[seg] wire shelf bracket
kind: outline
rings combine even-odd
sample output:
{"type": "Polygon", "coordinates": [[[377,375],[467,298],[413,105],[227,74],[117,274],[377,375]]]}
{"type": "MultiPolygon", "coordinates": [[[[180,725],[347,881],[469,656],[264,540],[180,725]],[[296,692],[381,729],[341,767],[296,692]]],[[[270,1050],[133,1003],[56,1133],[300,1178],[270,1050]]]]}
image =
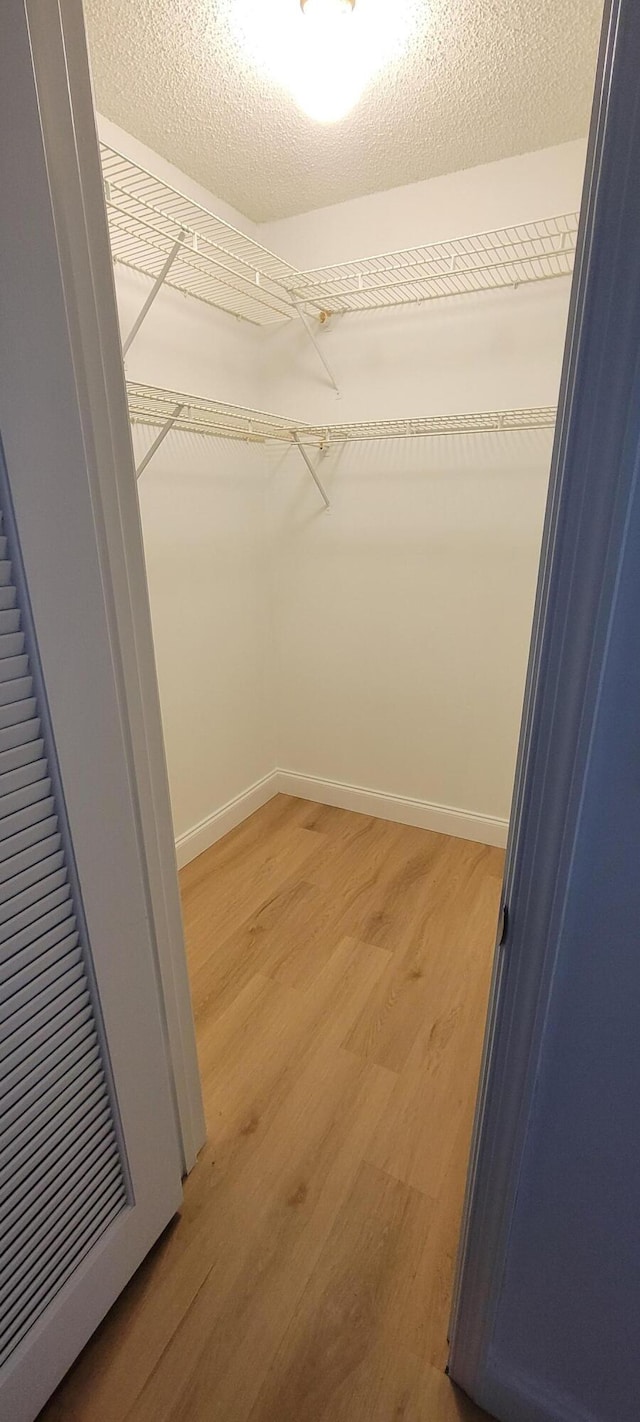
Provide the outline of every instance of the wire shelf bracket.
{"type": "Polygon", "coordinates": [[[304,445],[303,446],[297,431],[293,430],[293,439],[310,474],[319,491],[324,502],[325,510],[330,510],[330,501],[322,482],[310,458],[304,445]]]}
{"type": "Polygon", "coordinates": [[[341,393],[331,366],[324,353],[313,331],[310,320],[304,311],[301,303],[296,302],[295,305],[310,342],[313,346],[319,359],[328,375],[330,382],[338,397],[340,397],[341,393]]]}
{"type": "Polygon", "coordinates": [[[183,237],[182,232],[172,247],[162,268],[155,279],[151,289],[129,333],[123,342],[122,350],[124,358],[129,349],[168,275],[173,264],[181,249],[183,237]]]}
{"type": "Polygon", "coordinates": [[[156,438],[136,468],[136,479],[138,480],[152,458],[170,431],[174,426],[184,408],[184,404],[180,403],[175,406],[173,411],[164,422],[156,438]]]}

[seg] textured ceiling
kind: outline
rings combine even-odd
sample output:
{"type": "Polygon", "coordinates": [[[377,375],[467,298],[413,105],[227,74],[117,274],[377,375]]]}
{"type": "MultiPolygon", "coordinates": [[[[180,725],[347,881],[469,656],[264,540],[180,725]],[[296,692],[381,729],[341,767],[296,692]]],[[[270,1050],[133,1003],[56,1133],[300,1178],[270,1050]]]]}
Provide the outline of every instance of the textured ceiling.
{"type": "MultiPolygon", "coordinates": [[[[258,222],[273,219],[572,139],[587,132],[602,0],[387,0],[406,9],[410,38],[404,53],[379,72],[349,115],[333,125],[307,119],[284,88],[260,71],[238,39],[237,12],[248,0],[84,0],[98,109],[210,190],[258,222]]],[[[282,0],[259,0],[263,9],[282,6],[282,0]]]]}

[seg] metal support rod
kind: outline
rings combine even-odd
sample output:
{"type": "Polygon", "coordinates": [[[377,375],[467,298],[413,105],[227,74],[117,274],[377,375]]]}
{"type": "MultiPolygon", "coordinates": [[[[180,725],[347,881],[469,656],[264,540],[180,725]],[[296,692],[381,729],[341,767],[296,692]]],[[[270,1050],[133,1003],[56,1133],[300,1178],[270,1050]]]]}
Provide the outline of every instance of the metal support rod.
{"type": "Polygon", "coordinates": [[[324,354],[317,340],[307,316],[300,303],[294,302],[295,307],[313,346],[329,377],[331,384],[338,395],[340,395],[340,391],[331,367],[324,354]]]}
{"type": "Polygon", "coordinates": [[[330,501],[322,483],[308,455],[306,450],[299,437],[297,432],[293,430],[293,438],[308,469],[323,499],[326,509],[330,509],[330,501]]]}
{"type": "Polygon", "coordinates": [[[139,479],[142,473],[172,427],[184,408],[184,403],[176,405],[172,413],[165,422],[149,449],[136,469],[136,479],[139,479]]]}
{"type": "Polygon", "coordinates": [[[173,246],[144,303],[140,312],[123,344],[123,357],[127,354],[129,348],[140,328],[164,281],[182,245],[182,233],[173,246]]]}

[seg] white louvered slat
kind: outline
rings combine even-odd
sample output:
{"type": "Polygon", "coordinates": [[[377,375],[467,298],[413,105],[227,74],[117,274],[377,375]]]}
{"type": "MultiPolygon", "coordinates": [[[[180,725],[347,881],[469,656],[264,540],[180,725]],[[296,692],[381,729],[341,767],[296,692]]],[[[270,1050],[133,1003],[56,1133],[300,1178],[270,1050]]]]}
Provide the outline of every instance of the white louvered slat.
{"type": "Polygon", "coordinates": [[[29,889],[41,880],[46,879],[57,870],[64,866],[64,852],[60,848],[51,853],[44,853],[37,862],[16,873],[16,867],[4,884],[0,882],[0,920],[4,920],[12,913],[17,912],[16,905],[18,899],[29,889]]]}
{"type": "MultiPolygon", "coordinates": [[[[73,1158],[51,1170],[39,1182],[38,1197],[29,1202],[18,1200],[8,1213],[5,1240],[7,1253],[0,1262],[0,1282],[4,1282],[4,1270],[5,1258],[10,1261],[12,1250],[21,1248],[25,1241],[31,1240],[41,1218],[46,1220],[48,1211],[56,1208],[59,1202],[64,1201],[75,1180],[85,1176],[89,1178],[114,1157],[109,1147],[109,1123],[100,1132],[93,1133],[89,1142],[78,1142],[73,1158]]],[[[7,1270],[11,1267],[8,1261],[7,1270]]]]}
{"type": "Polygon", "coordinates": [[[13,703],[21,702],[31,697],[32,689],[32,682],[30,677],[21,676],[12,679],[0,685],[0,704],[4,706],[13,703]]]}
{"type": "Polygon", "coordinates": [[[127,1191],[89,981],[77,903],[65,845],[63,808],[50,767],[53,749],[40,716],[32,671],[34,651],[24,627],[5,532],[0,537],[0,1369],[112,1219],[127,1206],[127,1191]]]}
{"type": "Polygon", "coordinates": [[[1,971],[0,981],[5,981],[23,966],[56,945],[77,932],[75,917],[67,911],[69,905],[63,905],[63,910],[61,914],[55,910],[47,917],[57,920],[49,924],[46,932],[38,933],[40,925],[36,924],[34,932],[32,924],[20,933],[13,936],[4,946],[0,955],[1,971]]]}
{"type": "Polygon", "coordinates": [[[79,940],[79,934],[75,924],[75,918],[66,919],[47,935],[47,947],[43,947],[43,940],[38,937],[19,951],[0,961],[0,990],[7,995],[21,985],[16,979],[18,975],[24,972],[28,975],[37,976],[38,966],[47,967],[53,956],[57,955],[61,957],[75,947],[79,940]]]}
{"type": "Polygon", "coordinates": [[[121,1184],[119,1180],[116,1188],[110,1191],[107,1197],[99,1199],[87,1214],[81,1214],[79,1218],[81,1222],[62,1236],[56,1253],[42,1262],[47,1264],[46,1282],[19,1295],[10,1314],[6,1315],[4,1322],[4,1348],[0,1355],[0,1366],[4,1363],[31,1327],[41,1311],[72,1274],[83,1257],[121,1210],[123,1205],[121,1184]]]}
{"type": "Polygon", "coordinates": [[[61,882],[59,873],[53,876],[57,883],[45,885],[41,893],[39,887],[29,893],[30,902],[20,910],[0,924],[0,944],[15,942],[22,930],[31,927],[38,919],[38,929],[50,912],[68,901],[68,913],[72,916],[71,892],[64,869],[61,882]]]}
{"type": "Polygon", "coordinates": [[[51,1024],[51,1030],[42,1043],[34,1039],[31,1051],[21,1052],[2,1076],[2,1102],[12,1100],[14,1091],[21,1091],[42,1074],[42,1066],[45,1055],[47,1064],[58,1062],[60,1055],[70,1051],[69,1022],[73,1019],[73,1042],[91,1035],[92,1027],[90,1001],[88,996],[78,1012],[75,1006],[58,1014],[51,1024]],[[44,1044],[45,1052],[40,1051],[40,1046],[44,1044]]]}
{"type": "Polygon", "coordinates": [[[53,835],[58,829],[58,817],[47,808],[48,802],[40,807],[41,814],[33,816],[32,822],[24,826],[10,838],[0,842],[0,881],[5,881],[13,872],[15,864],[29,851],[35,851],[42,840],[53,835]]]}
{"type": "MultiPolygon", "coordinates": [[[[0,622],[0,659],[10,658],[21,653],[24,648],[24,634],[18,630],[10,631],[4,629],[0,622]]],[[[19,620],[19,612],[14,611],[13,616],[19,620]]]]}
{"type": "Polygon", "coordinates": [[[12,823],[14,816],[21,812],[27,811],[50,796],[51,782],[48,778],[39,780],[32,784],[20,787],[1,797],[0,802],[0,818],[2,818],[2,827],[0,827],[0,837],[5,838],[2,830],[12,823]]]}
{"type": "Polygon", "coordinates": [[[3,796],[44,779],[47,774],[47,760],[43,758],[38,761],[34,761],[4,772],[0,771],[0,809],[3,796]]]}
{"type": "Polygon", "coordinates": [[[40,1032],[45,1034],[42,1040],[46,1041],[46,1031],[51,1022],[53,1014],[68,1007],[80,1007],[88,994],[84,977],[73,971],[63,975],[63,979],[43,993],[38,995],[30,1006],[20,1008],[7,1021],[5,1034],[0,1034],[0,1064],[7,1063],[9,1069],[12,1063],[40,1032]]]}
{"type": "Polygon", "coordinates": [[[70,1123],[76,1121],[89,1105],[98,1107],[103,1100],[103,1081],[99,1073],[92,1069],[81,1074],[80,1083],[72,1080],[57,1094],[50,1112],[35,1112],[32,1117],[14,1125],[0,1152],[0,1199],[7,1198],[19,1187],[22,1178],[27,1177],[32,1163],[37,1161],[39,1152],[44,1149],[49,1138],[64,1132],[70,1123]]]}
{"type": "Polygon", "coordinates": [[[50,948],[48,953],[24,965],[7,979],[4,985],[6,996],[0,1006],[0,1024],[4,1022],[21,1008],[27,999],[33,1000],[35,993],[42,994],[47,987],[58,984],[64,971],[70,966],[81,963],[81,951],[76,943],[71,942],[63,955],[59,945],[50,948]]]}
{"type": "Polygon", "coordinates": [[[13,655],[0,658],[0,682],[7,682],[17,680],[25,676],[28,670],[28,659],[26,655],[13,655]]]}
{"type": "MultiPolygon", "coordinates": [[[[33,1265],[32,1252],[48,1240],[55,1239],[57,1230],[64,1221],[70,1207],[77,1211],[84,1203],[101,1194],[106,1188],[110,1190],[116,1179],[118,1171],[117,1157],[110,1153],[106,1160],[101,1158],[93,1162],[93,1169],[71,1182],[65,1198],[57,1201],[56,1205],[34,1230],[27,1241],[19,1237],[5,1255],[6,1265],[0,1272],[0,1310],[17,1287],[25,1287],[30,1281],[29,1277],[38,1266],[33,1265]]],[[[40,1257],[39,1266],[44,1261],[40,1257]]]]}
{"type": "Polygon", "coordinates": [[[58,901],[54,904],[50,902],[52,896],[48,896],[47,909],[38,919],[24,924],[2,942],[2,958],[6,964],[14,955],[32,945],[40,943],[42,948],[49,945],[46,936],[60,932],[60,925],[66,923],[69,932],[74,924],[71,898],[58,895],[58,901]]]}
{"type": "Polygon", "coordinates": [[[0,729],[15,726],[19,723],[27,722],[34,717],[36,710],[36,701],[34,696],[21,700],[17,700],[11,704],[6,704],[0,699],[0,729]]]}
{"type": "Polygon", "coordinates": [[[36,718],[25,718],[18,723],[0,729],[0,754],[4,754],[8,751],[39,739],[40,735],[40,721],[36,718]]]}
{"type": "Polygon", "coordinates": [[[9,771],[37,760],[43,755],[44,745],[42,738],[34,737],[4,749],[0,748],[0,776],[9,771]]]}
{"type": "Polygon", "coordinates": [[[84,1095],[77,1104],[66,1102],[39,1131],[34,1130],[29,1138],[27,1151],[19,1167],[14,1167],[0,1188],[0,1209],[15,1201],[19,1194],[29,1194],[42,1166],[46,1172],[50,1160],[65,1158],[70,1145],[81,1134],[83,1129],[89,1129],[94,1122],[108,1120],[109,1108],[100,1082],[96,1081],[94,1092],[84,1095]]]}
{"type": "Polygon", "coordinates": [[[9,1244],[27,1232],[40,1213],[37,1207],[37,1199],[47,1202],[57,1198],[60,1187],[68,1183],[72,1176],[80,1175],[89,1164],[95,1154],[102,1155],[104,1146],[112,1136],[112,1122],[105,1110],[98,1123],[91,1132],[83,1135],[82,1128],[78,1123],[68,1131],[67,1147],[59,1141],[48,1158],[45,1153],[34,1165],[25,1190],[19,1183],[7,1199],[3,1215],[3,1238],[9,1244]]]}
{"type": "Polygon", "coordinates": [[[45,876],[64,861],[64,852],[60,849],[61,837],[58,833],[48,836],[35,845],[14,856],[0,865],[0,904],[15,896],[41,876],[45,876]]]}
{"type": "MultiPolygon", "coordinates": [[[[35,880],[26,886],[22,885],[19,892],[14,892],[3,900],[0,892],[0,924],[3,928],[14,916],[31,907],[52,890],[57,888],[67,881],[67,872],[62,851],[56,856],[49,857],[38,866],[40,873],[35,880]],[[52,864],[52,859],[59,861],[52,864]]],[[[10,891],[15,888],[15,880],[7,886],[10,891]]]]}
{"type": "Polygon", "coordinates": [[[23,797],[26,802],[16,808],[4,821],[0,821],[0,855],[4,847],[5,854],[9,854],[13,848],[13,838],[21,832],[30,830],[36,833],[42,822],[50,817],[55,808],[54,798],[46,793],[47,781],[37,787],[39,793],[32,796],[30,801],[23,797]]]}
{"type": "Polygon", "coordinates": [[[20,625],[20,614],[19,609],[15,608],[7,610],[0,611],[0,635],[5,635],[18,630],[20,625]]]}
{"type": "Polygon", "coordinates": [[[35,1073],[30,1082],[23,1081],[2,1103],[3,1127],[8,1133],[17,1124],[26,1119],[29,1113],[37,1114],[51,1100],[55,1100],[61,1085],[86,1070],[99,1054],[98,1043],[88,1044],[83,1036],[70,1052],[66,1049],[60,1049],[55,1058],[48,1061],[46,1077],[35,1073]]]}

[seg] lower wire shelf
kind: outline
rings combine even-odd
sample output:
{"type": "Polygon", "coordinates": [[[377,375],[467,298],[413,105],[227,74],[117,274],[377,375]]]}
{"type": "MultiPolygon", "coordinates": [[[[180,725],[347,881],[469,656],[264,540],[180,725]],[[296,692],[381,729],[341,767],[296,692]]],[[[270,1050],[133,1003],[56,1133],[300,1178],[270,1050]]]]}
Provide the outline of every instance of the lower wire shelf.
{"type": "Polygon", "coordinates": [[[553,427],[556,416],[555,406],[437,415],[342,423],[310,424],[274,414],[127,381],[129,412],[132,422],[179,429],[207,435],[253,442],[301,443],[321,449],[329,445],[368,440],[393,439],[536,429],[553,427]]]}
{"type": "Polygon", "coordinates": [[[308,450],[326,451],[330,447],[361,441],[449,436],[553,428],[557,409],[552,406],[355,422],[339,424],[314,425],[290,420],[282,416],[127,381],[129,414],[132,422],[158,427],[158,434],[136,468],[138,479],[171,429],[251,443],[295,444],[328,509],[329,499],[308,450]]]}

